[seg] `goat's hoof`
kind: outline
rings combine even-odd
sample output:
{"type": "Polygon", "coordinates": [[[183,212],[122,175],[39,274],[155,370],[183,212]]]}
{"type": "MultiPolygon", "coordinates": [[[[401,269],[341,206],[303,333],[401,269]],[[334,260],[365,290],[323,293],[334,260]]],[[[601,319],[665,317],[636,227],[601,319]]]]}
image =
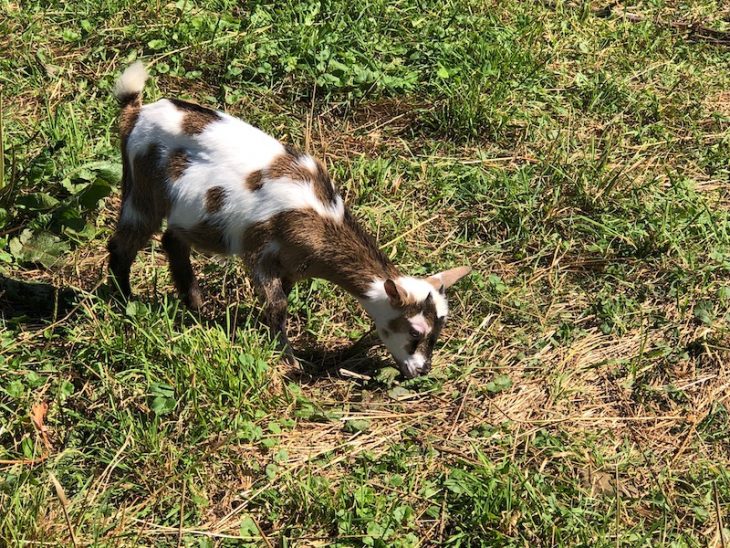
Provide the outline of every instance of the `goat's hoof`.
{"type": "Polygon", "coordinates": [[[199,292],[191,292],[183,297],[183,301],[188,308],[196,312],[201,310],[202,306],[202,299],[199,292]]]}
{"type": "Polygon", "coordinates": [[[281,357],[281,363],[289,368],[301,368],[301,362],[295,357],[293,353],[289,352],[284,352],[281,357]]]}

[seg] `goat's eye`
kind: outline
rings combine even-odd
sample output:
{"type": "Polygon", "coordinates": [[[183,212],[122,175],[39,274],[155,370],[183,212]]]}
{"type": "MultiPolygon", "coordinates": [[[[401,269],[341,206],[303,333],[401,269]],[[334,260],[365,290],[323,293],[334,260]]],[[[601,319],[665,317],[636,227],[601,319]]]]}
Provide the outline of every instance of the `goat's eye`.
{"type": "Polygon", "coordinates": [[[422,336],[421,332],[415,329],[411,328],[409,332],[409,336],[414,340],[418,340],[423,337],[422,336]]]}

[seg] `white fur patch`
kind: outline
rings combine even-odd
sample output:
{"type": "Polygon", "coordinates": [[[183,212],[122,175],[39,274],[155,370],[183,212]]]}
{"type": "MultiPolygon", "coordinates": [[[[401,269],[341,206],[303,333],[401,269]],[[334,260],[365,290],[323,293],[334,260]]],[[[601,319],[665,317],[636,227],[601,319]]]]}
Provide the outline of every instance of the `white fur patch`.
{"type": "Polygon", "coordinates": [[[320,201],[315,193],[311,182],[280,178],[273,180],[267,180],[259,190],[252,192],[245,189],[248,195],[246,199],[256,207],[249,208],[250,212],[244,212],[243,208],[234,208],[238,211],[230,211],[231,215],[238,216],[241,227],[263,221],[280,212],[297,209],[312,209],[323,217],[328,217],[341,222],[344,217],[344,203],[338,195],[334,204],[325,204],[320,201]],[[252,218],[253,222],[245,223],[243,217],[252,218]]]}
{"type": "Polygon", "coordinates": [[[390,332],[390,335],[381,338],[386,345],[403,372],[409,377],[414,377],[421,373],[426,361],[425,356],[419,352],[409,355],[406,349],[410,339],[407,334],[390,332]]]}
{"type": "Polygon", "coordinates": [[[141,109],[136,123],[128,138],[127,145],[127,152],[131,162],[137,155],[145,153],[152,144],[160,145],[169,151],[185,147],[191,139],[182,132],[182,122],[185,114],[171,102],[163,99],[154,103],[144,105],[141,109]]]}
{"type": "MultiPolygon", "coordinates": [[[[399,311],[391,306],[384,288],[384,279],[374,279],[366,293],[366,298],[360,300],[361,304],[378,325],[383,325],[399,315],[399,311]]],[[[394,281],[407,292],[410,298],[417,302],[423,302],[431,293],[438,317],[445,317],[448,313],[448,304],[446,298],[442,295],[427,281],[410,277],[401,277],[394,281]]]]}
{"type": "Polygon", "coordinates": [[[118,99],[122,99],[125,95],[138,94],[143,90],[148,74],[142,62],[138,61],[128,67],[122,74],[115,84],[114,93],[118,99]]]}
{"type": "Polygon", "coordinates": [[[418,314],[408,319],[410,323],[412,328],[423,336],[424,336],[430,332],[430,328],[423,314],[418,314]]]}
{"type": "Polygon", "coordinates": [[[405,365],[408,375],[412,377],[416,376],[421,373],[424,366],[426,362],[426,358],[420,353],[415,353],[406,360],[405,365]]]}
{"type": "Polygon", "coordinates": [[[378,331],[382,340],[401,369],[405,373],[410,377],[416,376],[425,365],[426,359],[421,353],[409,354],[406,349],[410,342],[410,338],[407,333],[393,332],[385,333],[381,328],[378,331]]]}
{"type": "MultiPolygon", "coordinates": [[[[378,330],[379,336],[401,368],[409,376],[415,376],[425,365],[426,357],[419,353],[409,355],[406,349],[411,340],[408,333],[393,332],[388,329],[388,323],[393,319],[401,315],[400,310],[393,307],[390,303],[384,288],[384,279],[375,279],[371,283],[365,297],[359,300],[363,307],[373,319],[378,330]]],[[[402,277],[395,281],[409,293],[410,297],[420,302],[424,301],[430,292],[433,297],[438,316],[445,317],[448,311],[446,299],[427,282],[416,278],[406,278],[402,277]],[[403,280],[408,280],[404,285],[403,280]]],[[[431,330],[423,314],[418,314],[409,319],[411,325],[425,335],[431,330]]]]}
{"type": "Polygon", "coordinates": [[[316,174],[317,170],[316,163],[312,157],[308,155],[303,155],[297,158],[297,163],[301,166],[310,171],[311,173],[316,174]]]}
{"type": "Polygon", "coordinates": [[[410,298],[418,302],[423,302],[431,293],[436,309],[438,317],[445,317],[448,313],[448,304],[445,297],[438,292],[430,283],[422,279],[410,277],[401,277],[394,281],[407,292],[410,298]]]}
{"type": "Polygon", "coordinates": [[[384,280],[380,279],[376,279],[372,281],[364,299],[359,299],[360,303],[366,311],[373,319],[377,327],[385,327],[389,321],[399,316],[400,312],[391,306],[384,288],[384,280]]]}

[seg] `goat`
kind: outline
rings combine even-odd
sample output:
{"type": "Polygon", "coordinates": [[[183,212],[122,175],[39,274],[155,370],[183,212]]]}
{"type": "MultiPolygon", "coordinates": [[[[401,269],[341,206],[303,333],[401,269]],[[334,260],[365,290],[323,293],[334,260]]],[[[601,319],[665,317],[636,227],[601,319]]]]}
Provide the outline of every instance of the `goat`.
{"type": "Polygon", "coordinates": [[[448,313],[445,290],[471,271],[470,267],[457,267],[426,278],[403,277],[367,231],[355,220],[336,191],[324,165],[319,160],[290,148],[258,129],[230,115],[177,99],[164,99],[142,106],[141,95],[148,73],[138,61],[127,68],[116,83],[114,92],[120,106],[119,124],[123,169],[121,210],[115,231],[108,244],[110,274],[125,298],[131,295],[129,275],[135,256],[167,218],[162,244],[168,258],[172,279],[183,301],[192,309],[201,308],[201,294],[190,260],[191,247],[210,253],[242,256],[264,305],[265,321],[286,357],[294,359],[286,336],[287,296],[296,281],[316,277],[333,282],[354,296],[374,321],[379,336],[393,356],[402,374],[409,378],[429,372],[434,345],[448,313]]]}

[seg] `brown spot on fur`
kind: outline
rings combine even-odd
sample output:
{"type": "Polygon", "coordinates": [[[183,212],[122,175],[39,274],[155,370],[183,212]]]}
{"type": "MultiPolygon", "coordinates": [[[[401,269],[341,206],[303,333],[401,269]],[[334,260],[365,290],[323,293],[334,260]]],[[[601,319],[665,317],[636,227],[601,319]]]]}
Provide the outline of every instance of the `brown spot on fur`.
{"type": "Polygon", "coordinates": [[[121,109],[131,105],[137,108],[141,107],[141,96],[140,92],[131,92],[123,95],[117,98],[121,109]]]}
{"type": "Polygon", "coordinates": [[[261,170],[257,170],[250,173],[246,178],[245,184],[250,191],[257,191],[263,187],[263,173],[261,170]]]}
{"type": "Polygon", "coordinates": [[[162,219],[169,211],[169,201],[165,187],[165,171],[162,164],[159,145],[152,143],[144,153],[137,155],[132,163],[133,183],[128,196],[132,205],[139,214],[144,225],[148,225],[152,230],[157,230],[162,219]]]}
{"type": "Polygon", "coordinates": [[[228,254],[228,249],[222,229],[209,221],[204,221],[191,228],[185,229],[178,227],[173,227],[176,235],[198,250],[216,254],[228,254]]]}
{"type": "Polygon", "coordinates": [[[438,316],[436,306],[432,298],[425,301],[421,306],[421,311],[428,325],[432,327],[437,324],[438,320],[438,316]]]}
{"type": "Polygon", "coordinates": [[[126,200],[131,190],[132,182],[131,177],[132,169],[127,156],[127,146],[129,136],[137,122],[141,105],[139,95],[137,93],[134,101],[119,102],[122,104],[119,116],[120,146],[121,150],[123,171],[121,184],[122,190],[122,201],[126,200]]]}
{"type": "Polygon", "coordinates": [[[299,153],[294,149],[287,145],[285,153],[274,160],[267,169],[267,174],[271,179],[282,178],[287,178],[296,181],[302,181],[311,183],[314,192],[319,201],[326,205],[336,201],[337,196],[328,173],[324,165],[317,159],[310,157],[316,167],[312,170],[304,166],[300,160],[309,157],[299,153]]]}
{"type": "Polygon", "coordinates": [[[402,307],[403,315],[408,318],[412,317],[418,314],[423,314],[424,317],[429,326],[433,326],[435,324],[437,316],[435,304],[432,299],[427,299],[426,301],[420,302],[408,302],[402,307]]]}
{"type": "Polygon", "coordinates": [[[426,301],[418,303],[409,303],[402,307],[402,315],[393,319],[388,323],[391,330],[404,333],[409,331],[411,326],[409,319],[421,313],[430,329],[437,323],[437,317],[436,308],[432,299],[427,299],[426,301]]]}
{"type": "Polygon", "coordinates": [[[183,149],[176,149],[170,153],[168,158],[167,173],[168,179],[173,182],[180,178],[189,165],[190,161],[187,152],[183,149]]]}
{"type": "Polygon", "coordinates": [[[323,163],[316,159],[314,159],[316,165],[315,176],[313,186],[316,196],[322,203],[326,204],[335,202],[337,196],[326,168],[323,163]]]}
{"type": "Polygon", "coordinates": [[[280,213],[268,220],[250,227],[243,235],[242,248],[254,263],[269,242],[279,243],[278,261],[281,274],[294,281],[311,277],[323,278],[337,284],[358,297],[364,297],[372,280],[377,277],[399,277],[398,271],[388,258],[382,253],[373,239],[347,211],[342,223],[322,217],[312,210],[293,210],[280,213]]]}
{"type": "Polygon", "coordinates": [[[205,206],[208,213],[215,213],[219,211],[222,207],[225,200],[225,190],[222,186],[217,186],[209,189],[206,193],[205,202],[205,206]]]}
{"type": "Polygon", "coordinates": [[[408,333],[411,327],[409,320],[404,316],[399,316],[389,321],[388,326],[393,332],[400,333],[408,333]]]}
{"type": "Polygon", "coordinates": [[[286,178],[297,181],[308,181],[312,179],[312,175],[310,171],[301,166],[297,160],[298,157],[288,151],[274,159],[267,169],[267,174],[271,179],[286,178]]]}
{"type": "Polygon", "coordinates": [[[220,115],[214,110],[189,102],[176,99],[169,99],[179,110],[183,111],[184,115],[182,122],[182,128],[183,132],[189,135],[196,135],[200,133],[210,124],[220,119],[220,115]]]}
{"type": "Polygon", "coordinates": [[[124,146],[126,146],[126,140],[128,139],[129,135],[136,124],[139,116],[140,108],[141,104],[138,102],[136,103],[128,103],[120,110],[119,123],[119,129],[121,138],[124,146]]]}

